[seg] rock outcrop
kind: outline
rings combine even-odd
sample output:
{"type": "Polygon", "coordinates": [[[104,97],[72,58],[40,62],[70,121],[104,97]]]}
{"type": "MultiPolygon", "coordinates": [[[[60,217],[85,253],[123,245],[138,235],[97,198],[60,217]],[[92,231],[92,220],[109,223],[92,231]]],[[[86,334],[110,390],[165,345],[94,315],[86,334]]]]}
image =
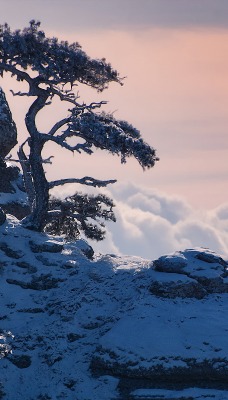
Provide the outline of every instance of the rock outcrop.
{"type": "Polygon", "coordinates": [[[13,164],[4,162],[0,157],[0,206],[5,213],[10,214],[14,216],[20,220],[26,216],[27,216],[30,210],[28,204],[27,199],[27,195],[24,190],[23,180],[22,176],[18,167],[13,164]]]}
{"type": "Polygon", "coordinates": [[[171,298],[194,298],[201,299],[213,293],[228,293],[228,263],[219,256],[208,251],[199,251],[192,249],[181,252],[177,252],[170,256],[163,256],[153,262],[154,269],[159,272],[168,273],[166,281],[159,281],[159,278],[153,281],[150,287],[150,291],[158,297],[171,298]],[[178,274],[178,279],[173,279],[174,274],[178,274]]]}
{"type": "Polygon", "coordinates": [[[4,159],[17,143],[17,131],[16,126],[12,118],[11,112],[4,93],[0,86],[0,206],[5,213],[8,213],[13,215],[20,219],[24,218],[28,214],[29,210],[27,203],[25,194],[23,191],[23,183],[19,168],[12,164],[4,162],[4,159]]]}
{"type": "Polygon", "coordinates": [[[16,126],[12,118],[12,115],[8,104],[5,96],[4,92],[0,86],[0,158],[4,158],[11,150],[17,143],[17,131],[16,126]]]}
{"type": "MultiPolygon", "coordinates": [[[[92,360],[91,366],[94,371],[121,377],[122,386],[125,390],[125,397],[138,388],[178,387],[203,385],[202,386],[226,387],[228,380],[228,366],[227,347],[223,346],[226,340],[228,329],[228,324],[226,316],[228,311],[228,262],[218,255],[206,249],[191,249],[184,252],[178,252],[169,256],[164,256],[150,264],[150,268],[146,274],[149,281],[148,292],[152,293],[149,297],[144,290],[134,304],[130,313],[122,318],[102,337],[92,360]]],[[[157,398],[151,389],[151,398],[148,393],[146,399],[157,398]]],[[[180,393],[180,397],[171,397],[177,399],[186,399],[180,393]]],[[[135,395],[130,399],[140,398],[135,395]]]]}

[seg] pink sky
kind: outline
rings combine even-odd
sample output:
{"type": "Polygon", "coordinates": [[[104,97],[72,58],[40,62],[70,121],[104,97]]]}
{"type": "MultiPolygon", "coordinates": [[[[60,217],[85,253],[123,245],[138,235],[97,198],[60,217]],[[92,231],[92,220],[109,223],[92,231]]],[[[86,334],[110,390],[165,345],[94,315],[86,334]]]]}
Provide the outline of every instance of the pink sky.
{"type": "MultiPolygon", "coordinates": [[[[228,166],[227,159],[228,137],[227,133],[228,121],[227,109],[228,101],[228,31],[220,30],[195,30],[146,29],[138,31],[120,31],[112,30],[88,32],[70,32],[47,30],[47,34],[71,41],[78,40],[87,53],[96,58],[106,57],[122,76],[127,76],[123,87],[113,83],[108,90],[99,95],[90,89],[80,87],[81,100],[108,100],[107,111],[116,111],[115,116],[127,120],[140,129],[145,140],[157,149],[160,160],[152,170],[143,173],[136,161],[130,160],[127,165],[121,166],[119,160],[100,152],[94,156],[73,156],[69,153],[62,153],[67,160],[63,172],[61,150],[57,151],[61,156],[56,158],[54,167],[49,170],[50,177],[68,176],[79,169],[82,175],[92,173],[101,178],[115,178],[119,180],[134,181],[152,188],[156,188],[173,195],[183,196],[193,205],[202,208],[216,207],[227,200],[228,190],[227,186],[228,166]]],[[[61,103],[47,109],[40,117],[40,125],[44,130],[56,121],[56,115],[66,115],[61,103]]],[[[8,95],[9,100],[20,131],[24,130],[21,122],[26,109],[17,103],[20,99],[8,95]]],[[[11,86],[10,78],[6,85],[11,86]]],[[[52,147],[47,152],[54,152],[52,147]]],[[[26,100],[20,100],[27,105],[26,100]]]]}
{"type": "Polygon", "coordinates": [[[145,139],[156,148],[161,159],[153,170],[142,175],[140,170],[132,165],[134,177],[150,186],[154,186],[170,193],[184,195],[190,202],[201,207],[212,207],[227,200],[228,190],[226,185],[228,173],[227,153],[228,147],[228,115],[227,111],[228,99],[228,31],[202,30],[191,31],[185,30],[164,30],[146,29],[139,32],[126,32],[106,31],[105,36],[100,32],[90,35],[82,34],[80,41],[88,52],[95,57],[104,54],[121,73],[128,75],[124,87],[111,87],[108,93],[101,94],[110,100],[109,106],[111,110],[118,110],[116,114],[121,118],[126,118],[139,127],[145,139]]]}

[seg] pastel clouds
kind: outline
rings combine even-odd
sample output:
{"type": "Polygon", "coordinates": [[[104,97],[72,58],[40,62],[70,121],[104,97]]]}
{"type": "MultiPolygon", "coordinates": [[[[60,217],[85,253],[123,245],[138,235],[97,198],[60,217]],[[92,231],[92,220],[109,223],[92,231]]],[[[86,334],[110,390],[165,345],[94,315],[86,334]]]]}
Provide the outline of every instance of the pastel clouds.
{"type": "Polygon", "coordinates": [[[170,196],[160,192],[130,183],[123,188],[121,184],[117,184],[110,194],[114,196],[116,207],[115,211],[117,216],[117,220],[116,224],[109,224],[107,240],[102,243],[92,244],[96,251],[106,252],[117,252],[123,254],[130,254],[152,259],[171,252],[194,247],[207,247],[214,251],[228,256],[228,203],[216,209],[209,211],[196,211],[191,208],[184,199],[170,196]]]}

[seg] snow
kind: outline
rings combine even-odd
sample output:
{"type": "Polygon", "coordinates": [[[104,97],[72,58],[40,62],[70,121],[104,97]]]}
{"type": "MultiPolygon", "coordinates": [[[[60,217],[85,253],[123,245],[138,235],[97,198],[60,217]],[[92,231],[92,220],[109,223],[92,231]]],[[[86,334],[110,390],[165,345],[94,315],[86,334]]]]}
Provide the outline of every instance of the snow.
{"type": "MultiPolygon", "coordinates": [[[[182,399],[207,400],[215,399],[218,400],[227,400],[227,392],[220,390],[211,389],[193,388],[190,388],[179,391],[179,396],[182,396],[182,399]]],[[[151,390],[147,390],[137,390],[132,393],[133,399],[137,400],[144,399],[159,399],[177,399],[178,391],[170,390],[155,389],[151,390]]]]}
{"type": "Polygon", "coordinates": [[[207,360],[213,366],[212,370],[227,377],[228,331],[227,313],[228,309],[228,296],[227,291],[211,293],[200,299],[189,297],[166,298],[154,294],[149,290],[153,281],[163,285],[197,283],[198,276],[226,281],[226,262],[208,249],[191,249],[168,256],[164,264],[137,257],[96,254],[92,261],[81,252],[88,247],[84,241],[67,242],[61,237],[53,237],[24,229],[16,218],[8,216],[6,223],[0,227],[0,362],[1,366],[0,389],[6,395],[2,399],[13,400],[63,399],[74,400],[154,399],[228,399],[228,388],[221,379],[221,385],[209,376],[207,382],[199,387],[191,382],[183,383],[183,387],[159,387],[147,378],[155,366],[161,365],[165,374],[176,368],[189,368],[189,359],[199,364],[207,360]],[[121,382],[132,374],[134,378],[132,385],[127,392],[121,391],[121,382]],[[139,371],[147,380],[147,385],[137,384],[139,371]],[[163,265],[168,269],[175,265],[178,271],[166,272],[158,269],[163,265]],[[184,260],[184,264],[179,269],[179,260],[184,260]],[[101,362],[104,369],[98,369],[101,362]]]}
{"type": "Polygon", "coordinates": [[[228,295],[225,295],[223,300],[216,301],[216,297],[202,301],[199,308],[199,301],[190,299],[183,301],[183,299],[173,301],[156,299],[152,298],[150,304],[146,303],[143,298],[138,305],[134,307],[134,310],[117,322],[114,328],[109,331],[100,341],[103,348],[110,348],[120,357],[126,357],[126,353],[130,362],[138,364],[140,359],[145,359],[139,364],[142,366],[157,364],[164,364],[168,368],[180,365],[180,359],[186,359],[193,356],[198,362],[202,361],[206,358],[213,358],[216,351],[219,358],[226,358],[228,353],[228,342],[227,338],[228,326],[227,319],[220,317],[227,315],[228,309],[228,295]],[[131,332],[127,335],[123,333],[131,332]]]}

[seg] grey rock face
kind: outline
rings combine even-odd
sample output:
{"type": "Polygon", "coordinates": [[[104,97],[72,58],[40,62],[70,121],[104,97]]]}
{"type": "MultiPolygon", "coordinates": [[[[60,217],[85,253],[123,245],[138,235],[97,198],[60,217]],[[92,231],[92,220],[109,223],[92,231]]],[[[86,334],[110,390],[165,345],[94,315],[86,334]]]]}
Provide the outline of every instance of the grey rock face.
{"type": "Polygon", "coordinates": [[[12,115],[3,90],[0,87],[0,157],[3,158],[6,156],[17,143],[17,131],[16,126],[12,118],[12,115]]]}
{"type": "Polygon", "coordinates": [[[4,221],[5,223],[6,217],[5,212],[3,211],[1,207],[0,208],[0,226],[3,225],[4,221]]]}

